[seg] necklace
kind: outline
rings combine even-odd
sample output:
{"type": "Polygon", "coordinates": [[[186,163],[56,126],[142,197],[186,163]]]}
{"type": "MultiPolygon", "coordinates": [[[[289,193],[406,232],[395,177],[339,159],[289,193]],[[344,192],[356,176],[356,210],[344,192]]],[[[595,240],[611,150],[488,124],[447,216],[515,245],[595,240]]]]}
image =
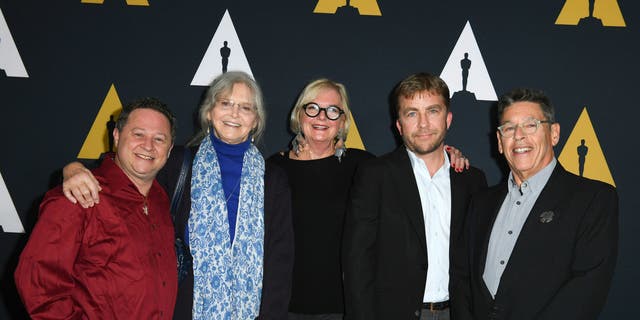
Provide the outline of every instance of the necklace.
{"type": "MultiPolygon", "coordinates": [[[[226,196],[226,201],[227,205],[230,199],[236,191],[237,190],[239,189],[239,185],[240,185],[241,178],[239,178],[236,184],[230,191],[228,196],[226,196]]],[[[237,192],[239,193],[239,191],[237,192]]],[[[239,196],[239,194],[237,195],[239,196]]]]}
{"type": "Polygon", "coordinates": [[[144,197],[144,200],[142,209],[144,214],[148,216],[148,208],[147,199],[148,198],[144,197]]]}

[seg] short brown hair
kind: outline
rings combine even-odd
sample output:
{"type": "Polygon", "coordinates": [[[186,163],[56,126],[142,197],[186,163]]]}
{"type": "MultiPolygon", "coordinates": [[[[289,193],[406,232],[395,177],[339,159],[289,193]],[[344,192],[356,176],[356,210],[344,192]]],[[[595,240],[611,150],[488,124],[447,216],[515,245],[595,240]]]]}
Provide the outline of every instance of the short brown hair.
{"type": "Polygon", "coordinates": [[[393,92],[393,102],[395,110],[395,115],[397,116],[400,110],[399,102],[401,97],[406,98],[412,98],[418,93],[426,91],[434,94],[441,95],[443,98],[448,111],[450,107],[450,95],[448,86],[440,77],[423,72],[410,75],[399,83],[395,88],[393,92]]]}

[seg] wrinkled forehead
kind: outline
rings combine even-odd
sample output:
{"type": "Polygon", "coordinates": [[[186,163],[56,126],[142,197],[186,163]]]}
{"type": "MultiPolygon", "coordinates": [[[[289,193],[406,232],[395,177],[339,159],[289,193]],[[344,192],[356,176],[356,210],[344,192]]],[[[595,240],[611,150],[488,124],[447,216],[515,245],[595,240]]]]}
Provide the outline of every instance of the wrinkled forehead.
{"type": "Polygon", "coordinates": [[[508,106],[503,110],[500,121],[501,123],[510,122],[517,122],[532,118],[540,120],[545,120],[544,113],[539,103],[527,101],[520,101],[512,104],[508,106]]]}

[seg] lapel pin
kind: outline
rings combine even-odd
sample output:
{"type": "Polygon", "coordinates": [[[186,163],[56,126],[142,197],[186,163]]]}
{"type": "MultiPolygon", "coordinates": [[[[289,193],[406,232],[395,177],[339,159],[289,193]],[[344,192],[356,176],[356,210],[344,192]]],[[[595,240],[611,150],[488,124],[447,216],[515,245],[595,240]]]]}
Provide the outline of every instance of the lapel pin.
{"type": "Polygon", "coordinates": [[[548,223],[552,221],[554,217],[554,212],[552,211],[545,211],[541,213],[539,217],[540,217],[540,222],[543,223],[548,223]]]}

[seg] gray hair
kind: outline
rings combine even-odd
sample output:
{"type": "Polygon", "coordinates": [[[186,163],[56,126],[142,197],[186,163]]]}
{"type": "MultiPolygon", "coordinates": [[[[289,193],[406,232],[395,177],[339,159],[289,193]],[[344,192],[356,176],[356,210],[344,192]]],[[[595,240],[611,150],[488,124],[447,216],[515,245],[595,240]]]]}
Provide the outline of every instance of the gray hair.
{"type": "Polygon", "coordinates": [[[224,94],[230,93],[233,89],[233,85],[239,83],[245,84],[253,94],[253,96],[257,119],[257,126],[251,133],[255,142],[259,141],[265,129],[266,123],[266,113],[261,89],[255,80],[251,76],[244,72],[240,71],[229,71],[218,76],[212,81],[207,90],[198,112],[198,116],[200,125],[200,132],[191,139],[188,144],[191,146],[199,144],[206,135],[211,123],[207,119],[207,115],[214,106],[217,98],[224,94]]]}

